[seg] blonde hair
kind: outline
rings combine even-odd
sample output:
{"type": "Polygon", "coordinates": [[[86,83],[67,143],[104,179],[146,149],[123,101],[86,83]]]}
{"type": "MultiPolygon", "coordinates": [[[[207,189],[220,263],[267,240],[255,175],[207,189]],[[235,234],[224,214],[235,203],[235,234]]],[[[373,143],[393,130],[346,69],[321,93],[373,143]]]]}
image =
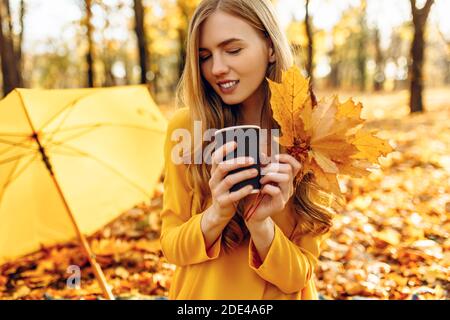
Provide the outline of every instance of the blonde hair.
{"type": "MultiPolygon", "coordinates": [[[[186,61],[180,81],[177,88],[176,103],[180,106],[188,106],[192,120],[201,120],[202,130],[213,128],[221,128],[236,125],[238,120],[236,109],[231,107],[224,103],[207,81],[202,78],[199,65],[199,32],[201,24],[213,13],[218,10],[240,18],[272,41],[275,58],[275,62],[269,63],[266,73],[266,77],[277,82],[281,81],[282,71],[286,70],[293,65],[293,57],[292,50],[285,35],[281,30],[273,7],[269,0],[203,0],[196,9],[190,22],[187,40],[186,61]]],[[[298,214],[297,224],[301,233],[321,234],[327,232],[331,226],[332,214],[327,208],[312,201],[314,188],[310,176],[307,176],[295,186],[295,193],[293,197],[294,211],[298,214]]],[[[239,245],[249,234],[242,216],[243,200],[237,205],[237,212],[224,229],[222,239],[225,250],[231,249],[239,245]]],[[[205,210],[207,205],[206,198],[211,196],[208,182],[210,178],[210,166],[205,163],[189,165],[194,190],[204,196],[200,204],[201,211],[205,210]]],[[[268,120],[267,128],[279,128],[278,124],[273,120],[270,104],[270,92],[266,78],[262,84],[266,94],[261,117],[265,115],[268,120]]],[[[207,147],[208,142],[203,142],[201,146],[202,150],[207,147]]],[[[320,196],[320,191],[314,193],[320,196]]]]}

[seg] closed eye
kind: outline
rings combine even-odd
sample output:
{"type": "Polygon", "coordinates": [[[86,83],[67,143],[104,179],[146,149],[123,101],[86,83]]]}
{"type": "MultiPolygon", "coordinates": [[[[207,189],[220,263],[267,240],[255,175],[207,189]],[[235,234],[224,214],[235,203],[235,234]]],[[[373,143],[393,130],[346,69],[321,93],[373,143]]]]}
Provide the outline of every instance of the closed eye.
{"type": "MultiPolygon", "coordinates": [[[[234,55],[238,54],[242,49],[240,48],[232,51],[227,51],[227,53],[234,55]]],[[[204,57],[200,57],[200,62],[203,62],[210,58],[210,55],[204,57]]]]}
{"type": "Polygon", "coordinates": [[[240,47],[239,49],[237,49],[233,51],[228,51],[228,53],[232,54],[236,54],[240,52],[241,51],[240,47]]]}

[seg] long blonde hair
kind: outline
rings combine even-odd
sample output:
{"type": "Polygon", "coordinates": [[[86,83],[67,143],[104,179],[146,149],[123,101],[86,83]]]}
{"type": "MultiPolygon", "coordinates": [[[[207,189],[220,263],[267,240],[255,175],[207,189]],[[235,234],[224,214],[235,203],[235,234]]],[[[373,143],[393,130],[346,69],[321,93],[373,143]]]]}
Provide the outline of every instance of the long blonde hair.
{"type": "MultiPolygon", "coordinates": [[[[282,72],[292,66],[293,62],[292,50],[285,35],[281,30],[273,7],[269,0],[203,0],[196,9],[190,22],[187,40],[186,61],[176,94],[177,105],[189,107],[191,119],[201,121],[203,131],[210,128],[221,128],[236,125],[238,120],[236,109],[224,103],[205,79],[202,78],[199,65],[199,32],[201,24],[215,11],[219,10],[242,19],[272,41],[275,57],[275,62],[269,64],[265,76],[273,81],[281,82],[282,72]]],[[[303,233],[321,234],[328,231],[332,224],[332,212],[317,202],[323,193],[311,183],[311,175],[307,175],[303,180],[296,184],[293,199],[293,206],[297,216],[297,227],[293,229],[303,233]]],[[[240,201],[237,207],[237,212],[224,229],[222,239],[225,250],[231,249],[237,246],[246,239],[249,233],[242,216],[243,206],[243,201],[240,201]]],[[[200,207],[201,211],[206,210],[207,200],[211,195],[208,183],[210,176],[210,166],[204,162],[200,164],[190,164],[189,169],[193,182],[192,188],[202,196],[200,207]]],[[[270,92],[266,78],[262,83],[264,87],[265,97],[261,118],[265,115],[268,120],[267,128],[280,128],[273,119],[270,104],[270,92]]],[[[204,150],[209,142],[204,141],[200,147],[204,150]]]]}

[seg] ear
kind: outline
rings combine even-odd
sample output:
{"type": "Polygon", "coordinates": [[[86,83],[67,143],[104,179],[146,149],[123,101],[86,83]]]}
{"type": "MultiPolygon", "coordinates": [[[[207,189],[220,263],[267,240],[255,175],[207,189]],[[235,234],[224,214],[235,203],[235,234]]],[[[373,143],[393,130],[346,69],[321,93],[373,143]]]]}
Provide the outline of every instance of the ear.
{"type": "Polygon", "coordinates": [[[274,63],[276,61],[275,54],[275,53],[272,47],[270,47],[269,50],[269,61],[270,63],[274,63]]]}
{"type": "Polygon", "coordinates": [[[273,44],[269,36],[265,39],[267,40],[269,57],[269,63],[274,63],[276,60],[275,56],[275,52],[273,48],[273,44]]]}

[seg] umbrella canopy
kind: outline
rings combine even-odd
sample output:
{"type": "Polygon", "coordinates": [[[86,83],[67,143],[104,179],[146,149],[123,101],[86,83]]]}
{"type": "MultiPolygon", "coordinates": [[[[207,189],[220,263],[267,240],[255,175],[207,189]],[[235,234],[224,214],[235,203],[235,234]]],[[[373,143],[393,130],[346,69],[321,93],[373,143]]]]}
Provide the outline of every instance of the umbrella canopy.
{"type": "Polygon", "coordinates": [[[134,205],[149,200],[163,168],[163,146],[167,122],[152,99],[145,85],[96,89],[50,90],[16,89],[0,102],[0,264],[39,249],[41,245],[50,245],[77,237],[74,219],[82,234],[90,235],[134,205]]]}

